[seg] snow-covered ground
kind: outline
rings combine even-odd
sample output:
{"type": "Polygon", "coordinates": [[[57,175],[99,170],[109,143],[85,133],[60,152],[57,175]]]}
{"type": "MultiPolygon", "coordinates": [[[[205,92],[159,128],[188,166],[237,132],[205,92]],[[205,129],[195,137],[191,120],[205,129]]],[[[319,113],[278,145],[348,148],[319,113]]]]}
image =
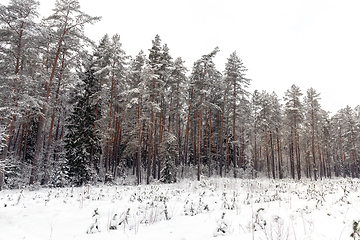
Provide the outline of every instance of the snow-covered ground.
{"type": "Polygon", "coordinates": [[[154,239],[158,240],[245,239],[261,239],[265,240],[282,239],[304,240],[309,239],[355,239],[349,236],[354,232],[354,222],[360,221],[360,181],[356,179],[338,179],[318,181],[267,180],[263,179],[249,180],[212,178],[199,181],[184,180],[179,183],[166,185],[155,184],[147,186],[86,186],[78,188],[60,188],[33,190],[6,190],[0,192],[0,240],[31,239],[37,240],[50,239],[54,240],[85,239],[154,239]]]}

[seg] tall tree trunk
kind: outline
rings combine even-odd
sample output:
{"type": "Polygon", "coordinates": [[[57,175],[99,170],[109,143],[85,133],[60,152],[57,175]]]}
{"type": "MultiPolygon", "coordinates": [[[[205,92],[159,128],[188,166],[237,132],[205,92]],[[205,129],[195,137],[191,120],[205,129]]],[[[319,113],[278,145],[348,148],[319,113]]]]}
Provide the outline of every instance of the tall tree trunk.
{"type": "Polygon", "coordinates": [[[272,176],[274,180],[276,177],[275,166],[275,162],[274,145],[274,136],[273,131],[270,131],[270,139],[271,155],[271,162],[272,176]]]}
{"type": "Polygon", "coordinates": [[[340,122],[339,125],[339,131],[340,151],[342,163],[343,169],[342,168],[343,172],[343,177],[346,178],[345,163],[345,158],[343,149],[342,136],[342,132],[340,122]]]}
{"type": "Polygon", "coordinates": [[[316,161],[315,144],[315,125],[314,112],[312,108],[311,117],[312,125],[311,123],[312,129],[312,148],[313,164],[313,170],[315,182],[317,179],[317,170],[316,161]]]}
{"type": "Polygon", "coordinates": [[[302,179],[301,178],[301,173],[300,156],[300,152],[299,141],[299,137],[297,131],[297,124],[296,117],[294,114],[294,127],[295,143],[295,153],[297,165],[297,170],[298,180],[302,179]]]}
{"type": "Polygon", "coordinates": [[[279,130],[277,127],[276,132],[277,132],[276,136],[277,142],[278,158],[279,164],[278,162],[279,167],[278,168],[279,174],[279,178],[282,179],[283,179],[284,176],[283,175],[282,166],[283,168],[282,153],[281,146],[279,138],[279,130]]]}
{"type": "MultiPolygon", "coordinates": [[[[212,110],[210,107],[209,118],[209,128],[208,145],[208,159],[209,173],[209,177],[211,177],[211,171],[212,173],[211,164],[211,139],[212,135],[211,137],[212,131],[212,110]]],[[[212,97],[211,95],[211,100],[210,100],[212,103],[212,97]]]]}
{"type": "Polygon", "coordinates": [[[291,174],[293,179],[295,179],[295,173],[294,156],[294,145],[293,130],[291,130],[290,142],[288,143],[290,144],[289,148],[290,154],[289,153],[290,164],[291,174]]]}
{"type": "Polygon", "coordinates": [[[269,179],[270,177],[270,171],[271,169],[269,157],[268,136],[267,126],[265,124],[265,142],[266,154],[267,170],[267,175],[269,179]]]}
{"type": "MultiPolygon", "coordinates": [[[[160,116],[159,123],[160,121],[159,132],[159,142],[158,147],[161,148],[163,139],[163,137],[165,129],[165,123],[164,106],[164,95],[162,92],[161,97],[161,103],[160,107],[161,111],[160,112],[160,116]]],[[[160,175],[162,167],[162,159],[161,156],[158,160],[158,180],[160,180],[160,175]]]]}
{"type": "Polygon", "coordinates": [[[219,164],[218,162],[219,160],[218,156],[219,150],[219,144],[220,136],[219,133],[217,137],[216,152],[216,156],[215,158],[217,162],[215,165],[215,170],[217,174],[221,174],[218,172],[218,168],[219,164]]]}
{"type": "Polygon", "coordinates": [[[257,130],[256,125],[255,123],[254,130],[254,164],[255,176],[257,176],[258,168],[258,162],[257,147],[257,130]]]}
{"type": "Polygon", "coordinates": [[[188,150],[189,127],[190,121],[191,110],[193,98],[193,88],[191,91],[190,97],[190,101],[189,105],[187,121],[185,133],[185,141],[184,148],[185,152],[184,161],[185,162],[182,167],[181,176],[182,177],[183,177],[184,167],[185,164],[187,164],[188,150]]]}
{"type": "Polygon", "coordinates": [[[55,115],[60,89],[63,72],[65,68],[65,53],[64,51],[62,56],[61,63],[59,78],[55,99],[55,103],[54,103],[50,126],[48,139],[47,142],[47,148],[45,154],[43,166],[43,174],[44,172],[43,178],[41,182],[42,185],[46,184],[49,180],[48,165],[49,161],[49,157],[50,153],[51,143],[53,128],[55,120],[55,115]]]}
{"type": "Polygon", "coordinates": [[[138,144],[137,155],[136,172],[137,180],[137,184],[140,185],[141,181],[141,175],[140,171],[141,163],[141,151],[142,133],[142,123],[141,119],[142,115],[142,94],[140,98],[140,103],[138,106],[138,121],[137,121],[139,129],[138,130],[138,144]]]}
{"type": "MultiPolygon", "coordinates": [[[[43,129],[45,122],[45,117],[47,110],[47,106],[50,94],[51,88],[52,83],[54,78],[55,72],[57,68],[57,64],[61,50],[62,50],[62,45],[64,37],[68,29],[67,28],[67,24],[66,22],[61,36],[58,43],[58,46],[53,65],[48,85],[47,82],[45,86],[46,93],[45,100],[41,113],[39,117],[39,124],[37,132],[37,136],[35,146],[34,158],[33,158],[31,171],[30,182],[29,180],[30,185],[34,184],[34,183],[37,179],[37,177],[38,171],[37,171],[41,145],[43,133],[43,129]]],[[[66,14],[69,14],[69,10],[68,13],[66,14]]]]}
{"type": "Polygon", "coordinates": [[[359,178],[358,160],[358,159],[356,151],[357,147],[356,149],[355,141],[354,132],[352,128],[351,127],[351,132],[350,130],[351,136],[351,141],[353,149],[352,150],[353,160],[355,175],[356,178],[359,178]]]}
{"type": "Polygon", "coordinates": [[[233,141],[233,152],[234,170],[234,178],[236,178],[237,163],[236,156],[236,143],[235,145],[236,137],[236,124],[235,126],[236,118],[236,78],[233,82],[234,86],[233,99],[234,97],[233,108],[233,127],[232,125],[233,135],[232,137],[233,141]]]}
{"type": "Polygon", "coordinates": [[[200,104],[198,124],[198,150],[197,148],[198,154],[198,165],[197,176],[197,180],[200,181],[200,174],[201,156],[201,141],[202,123],[202,107],[203,95],[201,95],[200,100],[200,104]]]}
{"type": "Polygon", "coordinates": [[[224,125],[225,111],[225,104],[228,90],[229,86],[229,82],[226,87],[223,99],[222,114],[221,118],[220,133],[220,162],[219,160],[220,177],[222,177],[223,153],[223,129],[224,125]]]}
{"type": "MultiPolygon", "coordinates": [[[[147,166],[147,184],[150,184],[151,164],[151,161],[153,148],[153,144],[152,142],[153,138],[154,120],[154,109],[152,105],[151,110],[150,124],[149,137],[149,150],[147,166]]],[[[155,94],[153,91],[152,96],[152,98],[151,103],[154,104],[155,102],[155,94]]],[[[155,91],[155,81],[153,84],[153,89],[151,90],[155,91]]]]}
{"type": "MultiPolygon", "coordinates": [[[[181,162],[182,166],[184,163],[183,161],[180,161],[181,157],[181,147],[180,130],[180,119],[179,108],[180,104],[179,91],[179,81],[177,84],[177,92],[176,97],[177,95],[176,112],[176,135],[178,144],[177,145],[177,151],[178,155],[176,159],[177,159],[175,163],[176,167],[178,166],[180,162],[181,162]]],[[[177,171],[176,172],[177,174],[177,171]]]]}
{"type": "Polygon", "coordinates": [[[154,148],[153,153],[154,151],[153,164],[153,179],[156,179],[157,167],[157,154],[158,146],[155,140],[156,136],[158,135],[157,130],[157,119],[159,118],[155,118],[154,133],[154,148]]]}
{"type": "Polygon", "coordinates": [[[226,175],[230,170],[229,155],[229,136],[228,121],[228,117],[227,119],[226,134],[226,154],[225,169],[225,174],[223,175],[227,176],[226,175]]]}

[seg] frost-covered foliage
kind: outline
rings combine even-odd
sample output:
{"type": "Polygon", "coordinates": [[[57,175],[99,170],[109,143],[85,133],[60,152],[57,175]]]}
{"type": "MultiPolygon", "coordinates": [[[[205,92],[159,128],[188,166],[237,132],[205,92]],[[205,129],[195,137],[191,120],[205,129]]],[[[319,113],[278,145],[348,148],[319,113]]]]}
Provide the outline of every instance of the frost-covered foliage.
{"type": "Polygon", "coordinates": [[[360,206],[357,200],[360,195],[359,180],[339,179],[314,182],[285,180],[280,181],[219,179],[210,178],[197,182],[186,180],[174,184],[142,186],[120,186],[112,185],[92,186],[88,185],[74,188],[45,188],[37,190],[22,189],[18,190],[5,190],[0,193],[0,224],[3,228],[1,236],[5,239],[20,239],[24,238],[49,239],[67,238],[87,239],[88,234],[95,234],[97,238],[116,239],[124,238],[133,239],[154,239],[161,235],[160,239],[206,239],[225,236],[229,239],[301,239],[359,239],[359,218],[357,210],[360,206]]]}

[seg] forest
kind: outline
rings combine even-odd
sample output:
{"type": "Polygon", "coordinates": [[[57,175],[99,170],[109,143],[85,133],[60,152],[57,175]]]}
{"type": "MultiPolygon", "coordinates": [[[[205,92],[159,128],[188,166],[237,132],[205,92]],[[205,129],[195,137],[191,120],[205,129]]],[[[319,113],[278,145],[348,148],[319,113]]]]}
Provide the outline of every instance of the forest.
{"type": "Polygon", "coordinates": [[[78,0],[57,0],[51,15],[41,19],[38,12],[39,4],[36,0],[11,0],[7,6],[0,4],[0,180],[0,189],[27,186],[80,186],[84,184],[108,183],[121,181],[134,184],[148,184],[154,182],[172,183],[183,178],[200,178],[210,176],[245,178],[301,179],[306,178],[315,180],[336,177],[359,178],[360,106],[353,108],[347,106],[331,115],[320,106],[320,93],[312,88],[302,91],[297,85],[291,85],[281,98],[274,92],[260,91],[248,92],[251,81],[246,75],[247,67],[235,51],[228,58],[223,72],[218,71],[213,61],[220,49],[216,47],[212,52],[206,53],[193,63],[192,69],[186,69],[184,59],[172,57],[168,45],[163,43],[159,34],[149,41],[149,50],[141,51],[135,56],[128,56],[122,46],[119,35],[106,35],[96,44],[84,34],[84,26],[100,21],[101,17],[94,17],[82,12],[78,0]]]}

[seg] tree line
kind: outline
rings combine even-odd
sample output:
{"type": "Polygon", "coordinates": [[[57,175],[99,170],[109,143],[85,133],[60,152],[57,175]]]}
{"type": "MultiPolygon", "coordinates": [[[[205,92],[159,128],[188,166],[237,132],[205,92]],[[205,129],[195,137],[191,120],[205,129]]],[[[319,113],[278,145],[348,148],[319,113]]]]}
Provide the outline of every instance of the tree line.
{"type": "Polygon", "coordinates": [[[226,176],[253,178],[259,177],[300,179],[304,177],[315,179],[335,177],[359,177],[359,162],[358,158],[360,107],[353,109],[348,106],[331,116],[320,105],[320,94],[310,87],[304,94],[298,86],[293,85],[284,93],[283,101],[273,92],[261,91],[248,92],[251,80],[246,77],[246,67],[235,51],[228,58],[223,72],[218,71],[213,61],[219,49],[203,55],[193,65],[191,70],[186,69],[181,58],[172,59],[168,45],[162,43],[159,34],[149,43],[149,52],[140,51],[136,56],[128,56],[122,48],[119,34],[109,37],[106,33],[97,45],[84,35],[84,26],[101,20],[81,11],[77,0],[57,0],[51,15],[37,23],[39,2],[32,0],[11,0],[7,6],[0,5],[0,78],[1,83],[0,132],[1,153],[0,168],[0,190],[5,186],[9,188],[35,184],[59,186],[101,182],[110,182],[120,178],[132,178],[136,184],[149,183],[156,180],[169,183],[185,177],[226,176]]]}

